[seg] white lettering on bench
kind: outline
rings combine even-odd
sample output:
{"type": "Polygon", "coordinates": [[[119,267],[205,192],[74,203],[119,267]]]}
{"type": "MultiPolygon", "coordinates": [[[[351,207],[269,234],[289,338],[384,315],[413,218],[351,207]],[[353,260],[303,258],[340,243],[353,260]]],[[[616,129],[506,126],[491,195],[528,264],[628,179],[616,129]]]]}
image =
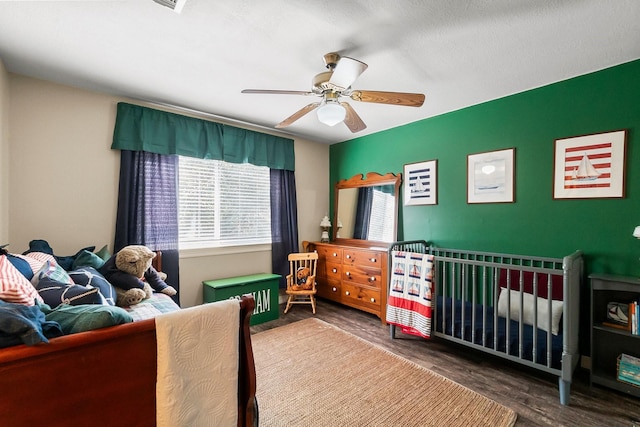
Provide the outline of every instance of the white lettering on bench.
{"type": "MultiPolygon", "coordinates": [[[[263,313],[267,312],[271,310],[270,303],[270,293],[271,289],[264,289],[257,292],[251,293],[254,298],[255,302],[254,315],[263,313]]],[[[237,295],[229,298],[230,299],[235,299],[240,300],[242,296],[237,295]]]]}

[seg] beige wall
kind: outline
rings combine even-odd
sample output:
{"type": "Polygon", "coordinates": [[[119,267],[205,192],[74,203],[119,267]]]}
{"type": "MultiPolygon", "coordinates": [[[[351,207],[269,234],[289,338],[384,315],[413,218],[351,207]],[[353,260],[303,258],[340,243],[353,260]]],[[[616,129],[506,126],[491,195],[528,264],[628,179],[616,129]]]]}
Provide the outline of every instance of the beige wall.
{"type": "MultiPolygon", "coordinates": [[[[9,155],[8,228],[12,251],[21,252],[28,248],[29,241],[35,239],[47,239],[57,255],[70,255],[85,246],[94,245],[98,247],[108,244],[111,249],[114,235],[119,165],[119,153],[110,149],[117,103],[126,99],[55,84],[9,73],[8,85],[0,78],[0,97],[5,89],[10,88],[8,121],[11,126],[9,155]]],[[[181,302],[184,307],[200,304],[202,300],[202,280],[271,271],[271,254],[268,248],[238,248],[204,252],[198,251],[181,254],[181,302]]],[[[319,232],[319,221],[329,205],[329,145],[300,140],[295,140],[297,194],[300,240],[317,240],[319,232]]],[[[0,184],[7,185],[5,168],[1,169],[0,184]]],[[[0,128],[0,147],[4,147],[0,128]]],[[[7,115],[3,110],[1,118],[7,115]]]]}
{"type": "Polygon", "coordinates": [[[0,59],[0,244],[9,243],[9,236],[8,232],[9,228],[9,151],[9,75],[5,69],[0,59]]]}
{"type": "Polygon", "coordinates": [[[113,243],[118,175],[118,152],[110,150],[111,138],[115,117],[116,98],[11,74],[10,124],[11,128],[10,149],[10,229],[11,247],[13,251],[24,251],[31,239],[43,239],[49,242],[57,255],[71,255],[81,248],[91,245],[100,246],[113,243]]]}

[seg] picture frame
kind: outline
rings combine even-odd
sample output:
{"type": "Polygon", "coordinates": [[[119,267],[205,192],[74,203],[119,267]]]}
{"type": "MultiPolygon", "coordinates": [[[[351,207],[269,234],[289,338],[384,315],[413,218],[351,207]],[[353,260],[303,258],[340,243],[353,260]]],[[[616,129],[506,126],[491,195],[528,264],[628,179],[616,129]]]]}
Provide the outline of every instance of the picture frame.
{"type": "Polygon", "coordinates": [[[514,183],[515,171],[515,148],[472,154],[467,155],[467,204],[486,203],[513,203],[515,199],[514,183]]]}
{"type": "Polygon", "coordinates": [[[617,130],[608,132],[557,139],[554,142],[554,160],[553,199],[621,198],[625,198],[625,165],[627,130],[617,130]]]}
{"type": "Polygon", "coordinates": [[[428,160],[404,165],[404,206],[419,205],[437,205],[437,160],[428,160]]]}

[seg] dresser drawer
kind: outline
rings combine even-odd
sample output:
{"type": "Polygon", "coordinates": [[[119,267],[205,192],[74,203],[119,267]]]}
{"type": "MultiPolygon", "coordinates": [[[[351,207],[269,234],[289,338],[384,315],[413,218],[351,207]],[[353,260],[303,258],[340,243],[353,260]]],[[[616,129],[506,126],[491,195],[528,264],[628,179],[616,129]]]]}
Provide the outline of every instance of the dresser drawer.
{"type": "Polygon", "coordinates": [[[342,265],[338,263],[332,262],[318,262],[316,276],[322,278],[327,279],[331,279],[340,280],[342,277],[342,265]]]}
{"type": "Polygon", "coordinates": [[[342,277],[343,265],[331,262],[325,262],[323,270],[327,279],[331,279],[339,281],[342,277]]]}
{"type": "Polygon", "coordinates": [[[334,280],[326,280],[317,284],[317,296],[338,302],[341,300],[341,286],[340,281],[334,280]]]}
{"type": "Polygon", "coordinates": [[[330,262],[341,263],[343,256],[343,249],[339,247],[318,245],[315,249],[317,251],[319,259],[325,262],[330,262]]]}
{"type": "Polygon", "coordinates": [[[380,289],[381,283],[381,273],[379,270],[371,269],[370,270],[362,268],[358,266],[343,266],[344,271],[342,275],[342,279],[344,283],[353,284],[364,285],[380,289]]]}
{"type": "Polygon", "coordinates": [[[383,260],[380,252],[357,249],[345,248],[343,251],[343,264],[356,264],[362,266],[374,268],[381,269],[383,260]]]}
{"type": "Polygon", "coordinates": [[[346,304],[362,307],[375,311],[379,311],[381,306],[380,291],[375,289],[368,288],[355,285],[347,284],[343,282],[342,289],[342,302],[346,304]]]}

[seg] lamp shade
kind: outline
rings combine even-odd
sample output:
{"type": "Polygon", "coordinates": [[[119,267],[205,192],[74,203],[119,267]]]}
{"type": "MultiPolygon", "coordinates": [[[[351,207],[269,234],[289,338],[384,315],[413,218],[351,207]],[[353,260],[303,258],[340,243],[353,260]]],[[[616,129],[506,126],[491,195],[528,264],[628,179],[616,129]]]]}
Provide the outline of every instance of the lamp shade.
{"type": "Polygon", "coordinates": [[[633,236],[639,239],[640,239],[640,226],[636,226],[633,232],[633,236]]]}
{"type": "Polygon", "coordinates": [[[328,217],[328,216],[325,215],[322,220],[320,224],[320,227],[325,228],[331,227],[331,223],[328,217]]]}
{"type": "Polygon", "coordinates": [[[329,126],[333,126],[345,120],[346,115],[346,111],[344,107],[338,103],[330,101],[321,106],[317,111],[317,115],[320,122],[329,126]]]}

